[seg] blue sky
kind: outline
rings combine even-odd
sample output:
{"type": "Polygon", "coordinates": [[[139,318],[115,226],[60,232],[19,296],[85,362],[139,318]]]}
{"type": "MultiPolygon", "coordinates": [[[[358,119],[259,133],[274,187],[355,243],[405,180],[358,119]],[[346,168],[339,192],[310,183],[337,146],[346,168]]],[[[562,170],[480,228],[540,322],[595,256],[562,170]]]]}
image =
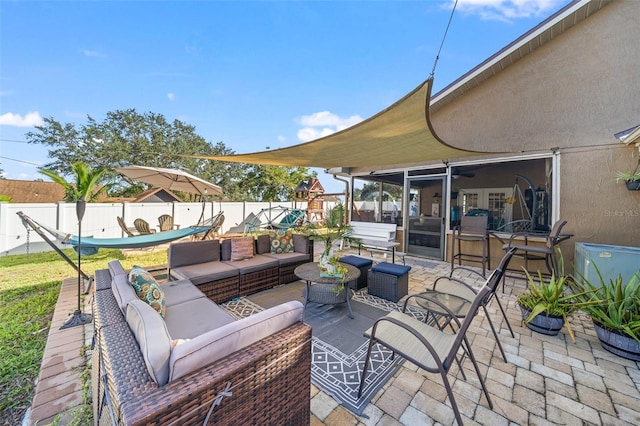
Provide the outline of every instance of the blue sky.
{"type": "MultiPolygon", "coordinates": [[[[101,122],[110,110],[134,108],[140,113],[150,111],[194,125],[197,133],[212,143],[220,141],[239,154],[298,144],[341,129],[377,113],[405,95],[430,75],[451,11],[453,0],[401,1],[87,1],[4,1],[0,2],[0,165],[7,179],[42,179],[36,168],[48,161],[46,148],[24,143],[26,133],[48,116],[62,123],[85,123],[88,115],[101,122]]],[[[434,94],[568,3],[568,0],[459,0],[435,73],[434,94]]],[[[320,179],[326,190],[333,190],[334,181],[321,173],[320,179]]]]}

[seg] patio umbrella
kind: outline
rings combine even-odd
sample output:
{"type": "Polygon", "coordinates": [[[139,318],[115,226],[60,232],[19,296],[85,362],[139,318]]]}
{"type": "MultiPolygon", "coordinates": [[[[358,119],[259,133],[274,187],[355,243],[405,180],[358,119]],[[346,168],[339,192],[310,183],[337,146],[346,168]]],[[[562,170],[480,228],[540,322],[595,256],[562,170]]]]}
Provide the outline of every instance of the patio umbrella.
{"type": "MultiPolygon", "coordinates": [[[[175,191],[204,195],[222,195],[224,191],[220,187],[188,173],[178,169],[141,166],[132,166],[115,168],[118,172],[128,177],[148,184],[175,191]]],[[[203,199],[203,209],[200,220],[202,220],[204,213],[204,197],[203,199]]]]}
{"type": "Polygon", "coordinates": [[[152,185],[175,191],[185,192],[203,195],[223,195],[222,189],[218,186],[181,170],[176,169],[141,166],[129,166],[125,167],[115,168],[118,172],[130,178],[152,185]]]}

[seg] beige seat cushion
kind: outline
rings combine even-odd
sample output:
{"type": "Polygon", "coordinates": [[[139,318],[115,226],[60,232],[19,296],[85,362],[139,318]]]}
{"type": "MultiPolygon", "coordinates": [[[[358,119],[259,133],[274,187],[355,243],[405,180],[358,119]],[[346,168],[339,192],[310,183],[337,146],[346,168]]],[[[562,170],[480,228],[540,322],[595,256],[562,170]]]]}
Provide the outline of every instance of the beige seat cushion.
{"type": "Polygon", "coordinates": [[[199,298],[168,307],[165,316],[166,325],[169,333],[172,339],[191,339],[235,321],[233,317],[223,309],[207,298],[199,298]]]}
{"type": "Polygon", "coordinates": [[[178,345],[173,349],[170,360],[170,376],[169,381],[175,380],[227,356],[295,323],[302,321],[304,307],[299,301],[293,301],[285,303],[223,326],[178,345]]]}
{"type": "Polygon", "coordinates": [[[123,314],[126,315],[126,310],[127,306],[131,301],[135,299],[139,300],[139,299],[134,289],[128,281],[128,277],[126,273],[113,276],[112,280],[111,289],[118,304],[123,314]]]}
{"type": "Polygon", "coordinates": [[[150,375],[157,384],[161,386],[168,382],[169,374],[169,362],[171,351],[171,339],[164,322],[161,316],[151,306],[137,298],[129,302],[126,309],[126,319],[129,326],[134,335],[142,353],[148,371],[150,375]]]}
{"type": "Polygon", "coordinates": [[[164,293],[167,307],[173,306],[191,300],[192,300],[207,296],[202,292],[193,284],[188,280],[179,280],[160,284],[160,287],[164,293]]]}
{"type": "Polygon", "coordinates": [[[266,255],[257,255],[251,258],[247,259],[231,261],[226,261],[220,262],[229,265],[238,269],[240,274],[245,274],[264,270],[278,267],[278,260],[271,257],[269,257],[265,254],[266,255]]]}
{"type": "Polygon", "coordinates": [[[272,254],[266,254],[263,256],[268,256],[273,258],[277,260],[279,265],[287,265],[298,262],[305,261],[311,261],[310,254],[304,254],[296,252],[288,252],[290,253],[272,254]]]}
{"type": "Polygon", "coordinates": [[[239,275],[239,269],[226,262],[215,261],[198,264],[187,265],[171,269],[170,273],[172,278],[179,280],[184,279],[190,280],[193,284],[197,285],[210,282],[233,277],[239,275]]]}
{"type": "Polygon", "coordinates": [[[108,267],[111,277],[113,277],[120,274],[126,274],[126,271],[118,260],[113,260],[108,263],[108,267]]]}

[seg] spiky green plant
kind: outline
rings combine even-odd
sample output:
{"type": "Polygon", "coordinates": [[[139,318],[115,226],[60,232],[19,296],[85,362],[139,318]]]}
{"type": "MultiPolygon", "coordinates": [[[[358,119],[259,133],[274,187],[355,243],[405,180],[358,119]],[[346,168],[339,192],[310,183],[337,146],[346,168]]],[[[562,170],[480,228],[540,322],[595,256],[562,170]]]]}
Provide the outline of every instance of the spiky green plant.
{"type": "Polygon", "coordinates": [[[633,275],[629,282],[625,284],[621,275],[606,282],[595,264],[594,265],[599,281],[595,284],[579,273],[573,285],[577,291],[589,292],[581,299],[586,301],[595,300],[597,303],[592,303],[582,309],[590,316],[594,322],[603,327],[628,336],[640,342],[640,270],[633,275]]]}
{"type": "Polygon", "coordinates": [[[517,298],[517,303],[531,312],[525,320],[525,324],[529,322],[538,315],[543,314],[556,317],[562,317],[566,328],[573,342],[576,343],[575,337],[568,318],[575,310],[597,303],[598,299],[592,299],[588,297],[594,291],[590,290],[585,290],[580,293],[575,293],[571,291],[569,283],[572,277],[564,275],[564,267],[563,258],[560,249],[557,249],[559,259],[558,264],[558,275],[553,273],[547,282],[539,269],[537,275],[537,280],[532,277],[527,270],[523,268],[528,280],[528,286],[526,291],[517,298]]]}
{"type": "Polygon", "coordinates": [[[323,241],[325,245],[323,253],[323,256],[329,256],[332,243],[337,240],[344,239],[355,242],[357,240],[349,237],[352,231],[352,227],[346,223],[345,209],[343,204],[339,204],[334,207],[329,209],[325,213],[324,224],[317,224],[311,223],[297,229],[311,239],[323,241]]]}

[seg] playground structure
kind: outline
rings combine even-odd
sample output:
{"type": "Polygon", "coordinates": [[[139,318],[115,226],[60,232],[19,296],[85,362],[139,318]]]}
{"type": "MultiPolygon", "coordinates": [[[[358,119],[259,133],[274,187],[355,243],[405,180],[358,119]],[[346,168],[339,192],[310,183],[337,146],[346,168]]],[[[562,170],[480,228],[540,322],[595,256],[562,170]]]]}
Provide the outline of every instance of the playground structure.
{"type": "Polygon", "coordinates": [[[260,230],[281,229],[287,229],[304,225],[307,221],[307,211],[303,209],[293,209],[283,206],[275,206],[273,207],[261,209],[261,211],[251,219],[248,218],[244,220],[245,232],[255,232],[260,230]]]}
{"type": "Polygon", "coordinates": [[[317,178],[310,178],[301,181],[294,191],[294,204],[297,208],[297,202],[306,202],[307,206],[306,213],[306,221],[314,223],[324,223],[324,189],[317,178]]]}

